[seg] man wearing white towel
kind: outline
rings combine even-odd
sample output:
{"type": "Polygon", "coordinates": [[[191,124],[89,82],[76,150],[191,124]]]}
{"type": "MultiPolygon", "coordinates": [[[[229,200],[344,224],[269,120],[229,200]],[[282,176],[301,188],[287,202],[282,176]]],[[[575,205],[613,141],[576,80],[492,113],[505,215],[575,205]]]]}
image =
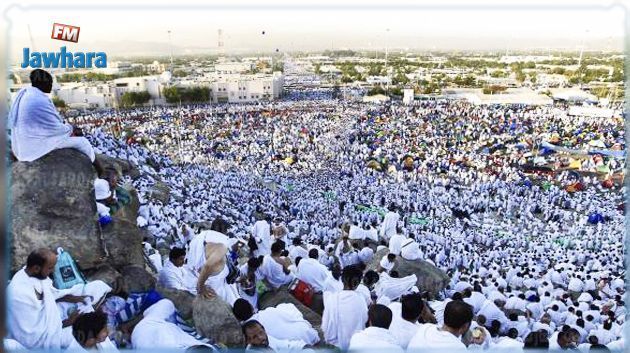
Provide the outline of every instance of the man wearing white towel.
{"type": "Polygon", "coordinates": [[[369,351],[376,350],[386,352],[402,353],[404,352],[395,336],[390,332],[390,327],[392,320],[392,311],[386,306],[378,304],[371,306],[368,313],[369,327],[361,331],[354,334],[351,339],[348,350],[357,352],[364,351],[369,351]]]}
{"type": "Polygon", "coordinates": [[[102,169],[95,159],[95,153],[90,143],[82,134],[81,130],[63,122],[50,98],[46,94],[51,93],[53,82],[53,76],[42,68],[31,71],[30,78],[32,87],[26,87],[19,91],[14,99],[9,116],[9,128],[11,132],[11,143],[12,151],[17,160],[29,162],[37,160],[55,149],[71,148],[79,151],[86,155],[95,166],[100,175],[102,169]]]}
{"type": "Polygon", "coordinates": [[[431,324],[422,325],[409,343],[408,350],[410,352],[424,350],[441,350],[448,349],[458,351],[467,349],[461,339],[462,335],[468,331],[473,317],[473,308],[468,304],[459,300],[453,300],[446,305],[444,315],[444,323],[441,327],[431,324]]]}
{"type": "Polygon", "coordinates": [[[344,350],[348,349],[352,335],[357,332],[363,330],[368,317],[367,307],[364,299],[356,290],[362,279],[362,271],[355,266],[350,266],[343,269],[342,278],[344,289],[338,292],[324,292],[324,310],[322,320],[322,328],[326,342],[336,346],[344,350]]]}
{"type": "Polygon", "coordinates": [[[40,249],[32,252],[28,257],[26,267],[17,272],[13,277],[7,289],[8,300],[7,304],[8,312],[8,338],[14,339],[28,349],[58,350],[68,348],[74,341],[70,327],[79,315],[78,310],[69,317],[62,321],[62,314],[56,302],[77,303],[82,303],[88,298],[84,296],[77,296],[68,294],[71,290],[58,290],[53,287],[52,281],[48,278],[54,270],[57,260],[57,255],[49,249],[40,249]]]}

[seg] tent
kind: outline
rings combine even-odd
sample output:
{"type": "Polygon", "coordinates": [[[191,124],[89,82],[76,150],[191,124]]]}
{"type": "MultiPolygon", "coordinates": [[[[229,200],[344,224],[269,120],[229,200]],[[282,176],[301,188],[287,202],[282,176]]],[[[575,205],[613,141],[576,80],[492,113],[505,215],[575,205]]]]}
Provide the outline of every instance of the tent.
{"type": "Polygon", "coordinates": [[[575,159],[571,158],[570,160],[569,167],[567,168],[572,169],[579,169],[582,167],[582,163],[579,159],[575,159]]]}

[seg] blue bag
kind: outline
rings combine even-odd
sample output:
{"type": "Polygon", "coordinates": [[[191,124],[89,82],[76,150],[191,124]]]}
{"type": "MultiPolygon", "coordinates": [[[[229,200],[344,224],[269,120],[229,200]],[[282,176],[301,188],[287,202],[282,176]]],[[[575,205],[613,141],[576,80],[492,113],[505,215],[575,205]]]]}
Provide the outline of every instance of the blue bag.
{"type": "Polygon", "coordinates": [[[87,284],[83,276],[71,255],[63,250],[60,246],[57,250],[58,258],[53,274],[53,285],[58,289],[68,289],[78,284],[87,284]]]}

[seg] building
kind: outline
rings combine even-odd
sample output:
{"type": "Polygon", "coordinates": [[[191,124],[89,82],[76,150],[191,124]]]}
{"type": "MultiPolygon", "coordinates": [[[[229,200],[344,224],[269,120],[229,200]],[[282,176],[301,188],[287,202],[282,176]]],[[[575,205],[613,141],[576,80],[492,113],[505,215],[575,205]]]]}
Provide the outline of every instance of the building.
{"type": "Polygon", "coordinates": [[[380,94],[376,94],[378,95],[367,96],[367,95],[363,97],[362,101],[365,103],[376,103],[378,104],[390,101],[390,97],[380,94]]]}
{"type": "Polygon", "coordinates": [[[155,73],[160,74],[166,70],[165,64],[163,64],[159,63],[157,60],[150,64],[146,65],[146,70],[151,73],[155,73]]]}
{"type": "Polygon", "coordinates": [[[369,76],[367,77],[366,78],[366,82],[369,84],[391,84],[391,78],[387,76],[369,76]]]}
{"type": "Polygon", "coordinates": [[[64,101],[69,108],[86,108],[90,109],[101,108],[109,108],[116,107],[117,94],[114,86],[107,83],[94,84],[74,83],[66,83],[53,88],[53,95],[64,101]]]}
{"type": "Polygon", "coordinates": [[[462,99],[476,105],[495,104],[513,104],[536,105],[552,105],[554,100],[544,95],[538,93],[528,88],[508,88],[505,92],[494,94],[484,94],[482,89],[470,88],[455,88],[443,90],[443,95],[449,99],[462,99]]]}
{"type": "Polygon", "coordinates": [[[217,77],[213,80],[207,82],[210,89],[210,101],[213,103],[241,103],[252,102],[262,100],[273,100],[279,98],[282,94],[284,82],[284,75],[280,72],[274,72],[273,75],[256,74],[254,75],[232,75],[217,77]]]}
{"type": "Polygon", "coordinates": [[[243,74],[251,71],[254,65],[250,62],[228,62],[226,63],[217,63],[215,66],[215,70],[216,74],[220,75],[243,74]]]}
{"type": "Polygon", "coordinates": [[[123,94],[127,92],[138,92],[147,91],[151,97],[150,104],[156,105],[163,104],[165,101],[163,96],[164,82],[157,76],[143,76],[139,77],[132,77],[120,78],[113,80],[113,85],[115,89],[116,97],[118,103],[123,94]]]}
{"type": "Polygon", "coordinates": [[[566,87],[569,83],[567,78],[565,75],[557,74],[552,74],[538,73],[536,83],[539,85],[547,87],[566,87]]]}
{"type": "Polygon", "coordinates": [[[405,88],[407,89],[403,89],[403,104],[408,105],[412,104],[414,100],[414,90],[411,88],[405,88]]]}

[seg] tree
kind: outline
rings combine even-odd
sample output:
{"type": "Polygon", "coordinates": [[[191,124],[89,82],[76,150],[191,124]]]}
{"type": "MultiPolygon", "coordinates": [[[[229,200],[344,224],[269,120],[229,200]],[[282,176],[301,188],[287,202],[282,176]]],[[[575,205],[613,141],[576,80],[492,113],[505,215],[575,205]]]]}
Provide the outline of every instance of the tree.
{"type": "Polygon", "coordinates": [[[52,99],[52,101],[55,107],[60,108],[66,108],[66,104],[65,101],[56,96],[53,96],[52,99]]]}
{"type": "Polygon", "coordinates": [[[506,90],[507,88],[503,86],[495,85],[490,85],[492,86],[487,86],[482,89],[484,90],[482,90],[484,94],[493,94],[502,92],[506,90]]]}
{"type": "Polygon", "coordinates": [[[163,94],[167,103],[176,103],[180,102],[181,98],[181,97],[177,88],[178,87],[168,87],[163,90],[163,94]]]}
{"type": "Polygon", "coordinates": [[[174,77],[184,77],[188,76],[188,73],[182,70],[175,70],[173,74],[174,77]]]}
{"type": "Polygon", "coordinates": [[[367,95],[370,96],[380,94],[384,94],[387,92],[380,86],[376,86],[367,91],[367,95]]]}
{"type": "Polygon", "coordinates": [[[394,84],[404,84],[402,85],[409,83],[410,81],[407,76],[400,72],[399,72],[393,77],[392,82],[394,84]]]}
{"type": "Polygon", "coordinates": [[[192,87],[188,88],[178,87],[167,87],[163,92],[165,98],[168,103],[191,102],[207,102],[209,98],[210,91],[208,87],[192,87]]]}
{"type": "Polygon", "coordinates": [[[121,99],[121,103],[123,107],[132,107],[137,105],[141,105],[147,103],[150,99],[150,95],[146,90],[141,92],[126,92],[122,95],[121,99]]]}
{"type": "Polygon", "coordinates": [[[526,75],[520,70],[515,73],[516,74],[516,78],[517,82],[521,83],[525,81],[526,77],[526,75]]]}

